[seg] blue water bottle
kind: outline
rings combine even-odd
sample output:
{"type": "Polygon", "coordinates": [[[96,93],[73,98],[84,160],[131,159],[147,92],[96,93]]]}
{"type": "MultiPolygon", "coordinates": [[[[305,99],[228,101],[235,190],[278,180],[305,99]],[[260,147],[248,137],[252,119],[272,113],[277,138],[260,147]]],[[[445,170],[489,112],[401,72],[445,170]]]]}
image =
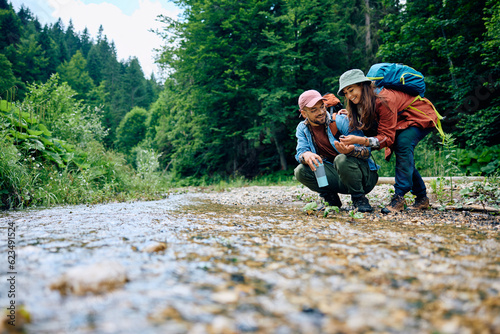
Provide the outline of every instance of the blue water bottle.
{"type": "Polygon", "coordinates": [[[318,183],[319,188],[320,187],[323,187],[328,186],[328,181],[326,175],[325,168],[323,162],[316,167],[315,175],[318,183]]]}

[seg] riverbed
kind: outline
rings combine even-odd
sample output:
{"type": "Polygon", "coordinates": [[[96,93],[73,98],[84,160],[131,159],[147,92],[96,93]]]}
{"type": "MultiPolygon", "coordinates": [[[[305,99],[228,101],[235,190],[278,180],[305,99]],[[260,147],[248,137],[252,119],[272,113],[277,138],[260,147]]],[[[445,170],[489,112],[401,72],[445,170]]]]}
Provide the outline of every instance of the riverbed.
{"type": "MultiPolygon", "coordinates": [[[[219,192],[189,191],[169,194],[161,201],[104,204],[89,206],[73,206],[2,213],[0,218],[4,251],[0,289],[2,308],[15,301],[17,326],[31,333],[384,333],[500,333],[500,236],[497,217],[482,213],[429,211],[422,213],[384,216],[377,211],[361,218],[353,216],[348,207],[348,197],[341,196],[346,208],[326,217],[303,211],[303,206],[315,196],[300,187],[250,187],[219,192]],[[10,269],[7,260],[8,226],[15,228],[15,265],[10,269]],[[7,279],[15,275],[15,298],[9,298],[6,293],[13,287],[7,279]]],[[[388,199],[375,193],[371,199],[374,206],[388,199]]],[[[4,320],[3,329],[12,329],[4,320]]]]}

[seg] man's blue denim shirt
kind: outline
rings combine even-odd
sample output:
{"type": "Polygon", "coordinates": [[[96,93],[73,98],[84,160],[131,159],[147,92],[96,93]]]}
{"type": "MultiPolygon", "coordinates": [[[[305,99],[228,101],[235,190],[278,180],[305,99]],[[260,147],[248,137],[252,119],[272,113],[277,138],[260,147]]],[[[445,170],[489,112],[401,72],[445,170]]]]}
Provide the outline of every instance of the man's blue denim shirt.
{"type": "MultiPolygon", "coordinates": [[[[300,163],[300,158],[302,154],[308,151],[312,152],[317,154],[316,150],[314,146],[311,134],[304,120],[298,124],[296,131],[297,143],[295,159],[300,163]]],[[[335,121],[337,124],[338,131],[343,135],[348,135],[365,136],[361,130],[349,131],[349,122],[347,116],[339,113],[336,117],[335,121]]],[[[339,140],[337,140],[332,133],[329,126],[327,126],[327,132],[329,140],[334,149],[336,150],[334,142],[339,140]]],[[[370,170],[377,170],[381,167],[376,164],[371,157],[368,160],[370,170]]],[[[331,117],[328,113],[329,121],[332,122],[331,117]]],[[[327,164],[331,162],[326,161],[327,164]]],[[[371,150],[368,146],[367,149],[371,150]]]]}

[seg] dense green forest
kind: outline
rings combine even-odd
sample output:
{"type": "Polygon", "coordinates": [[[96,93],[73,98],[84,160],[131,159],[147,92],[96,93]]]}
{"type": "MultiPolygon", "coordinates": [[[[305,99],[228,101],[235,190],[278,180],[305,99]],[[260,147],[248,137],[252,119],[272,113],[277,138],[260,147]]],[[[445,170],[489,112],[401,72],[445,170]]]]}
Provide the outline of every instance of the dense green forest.
{"type": "MultiPolygon", "coordinates": [[[[114,43],[108,40],[102,27],[94,40],[87,31],[75,32],[71,22],[66,28],[61,21],[42,26],[29,8],[22,7],[17,13],[8,1],[0,0],[0,130],[0,193],[3,208],[36,204],[94,202],[130,192],[155,193],[167,186],[198,184],[238,177],[249,179],[266,175],[293,176],[296,125],[300,121],[296,99],[303,90],[314,89],[324,93],[337,91],[339,76],[348,69],[359,68],[366,72],[373,63],[398,61],[424,72],[427,88],[426,95],[444,116],[443,127],[448,136],[445,148],[438,135],[428,136],[419,149],[417,164],[425,176],[454,173],[495,175],[500,169],[500,2],[496,0],[471,1],[459,0],[428,1],[358,0],[289,1],[175,0],[175,4],[184,11],[180,18],[159,17],[165,29],[158,31],[165,43],[158,46],[158,60],[166,79],[160,83],[153,75],[147,80],[136,57],[118,62],[114,43]]],[[[377,162],[382,165],[381,175],[393,175],[393,166],[375,152],[377,162]]]]}
{"type": "Polygon", "coordinates": [[[374,62],[395,62],[408,64],[426,75],[428,97],[446,117],[443,123],[444,129],[455,136],[457,146],[484,152],[497,162],[489,170],[498,168],[499,147],[485,148],[500,144],[500,79],[500,37],[499,33],[500,5],[498,1],[432,0],[399,2],[384,0],[260,1],[189,1],[177,0],[176,4],[185,10],[181,21],[164,18],[166,43],[160,62],[172,73],[159,100],[165,103],[168,113],[159,115],[155,136],[158,147],[163,153],[162,163],[170,163],[172,171],[186,175],[204,175],[215,172],[236,173],[251,176],[265,171],[286,170],[295,163],[292,154],[295,148],[294,129],[298,121],[297,98],[303,90],[316,89],[322,92],[337,91],[339,76],[348,69],[359,68],[366,72],[374,62]]]}

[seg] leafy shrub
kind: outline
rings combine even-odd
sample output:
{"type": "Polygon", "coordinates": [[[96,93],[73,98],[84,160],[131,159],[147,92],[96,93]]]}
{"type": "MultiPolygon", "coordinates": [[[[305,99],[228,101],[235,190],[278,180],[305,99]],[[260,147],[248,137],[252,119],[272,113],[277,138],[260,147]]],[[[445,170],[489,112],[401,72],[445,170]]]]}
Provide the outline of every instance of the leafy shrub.
{"type": "Polygon", "coordinates": [[[120,151],[128,154],[132,148],[141,142],[145,138],[146,134],[146,122],[148,118],[148,114],[146,110],[140,107],[136,107],[129,111],[122,120],[117,130],[116,138],[115,143],[115,147],[120,151]]]}
{"type": "Polygon", "coordinates": [[[161,192],[162,188],[160,173],[156,172],[158,164],[156,155],[149,151],[140,154],[139,162],[140,172],[137,176],[131,165],[127,164],[124,154],[105,150],[102,140],[106,133],[100,123],[100,112],[74,100],[72,91],[65,84],[59,85],[54,75],[46,84],[34,85],[30,86],[30,93],[23,103],[14,104],[0,101],[0,187],[1,208],[6,209],[43,205],[89,203],[96,203],[138,197],[151,199],[161,192]],[[50,120],[51,130],[44,124],[50,120]],[[147,197],[143,196],[144,191],[149,192],[147,197]]]}
{"type": "Polygon", "coordinates": [[[479,147],[475,150],[467,150],[463,149],[459,150],[459,158],[458,165],[464,168],[468,176],[469,175],[491,175],[495,174],[500,173],[500,145],[496,145],[490,147],[486,146],[482,147],[479,147]]]}
{"type": "Polygon", "coordinates": [[[59,76],[54,73],[46,83],[42,84],[33,84],[29,86],[30,92],[20,107],[23,111],[28,112],[36,121],[44,124],[55,138],[63,138],[69,143],[83,147],[89,142],[94,140],[101,141],[107,136],[108,132],[101,123],[102,111],[98,108],[88,106],[74,99],[76,92],[69,87],[66,83],[59,83],[59,76]]]}
{"type": "Polygon", "coordinates": [[[75,155],[73,146],[62,140],[52,137],[52,133],[31,114],[26,112],[21,111],[20,107],[6,102],[2,101],[0,108],[0,128],[6,137],[7,136],[20,152],[24,158],[28,158],[31,161],[37,160],[38,162],[47,161],[55,164],[61,168],[65,168],[71,161],[77,165],[78,161],[73,159],[75,155]]]}
{"type": "Polygon", "coordinates": [[[0,135],[0,207],[3,209],[9,209],[31,203],[31,196],[22,190],[27,191],[30,178],[28,168],[20,162],[21,158],[21,154],[13,144],[10,139],[0,135]]]}

